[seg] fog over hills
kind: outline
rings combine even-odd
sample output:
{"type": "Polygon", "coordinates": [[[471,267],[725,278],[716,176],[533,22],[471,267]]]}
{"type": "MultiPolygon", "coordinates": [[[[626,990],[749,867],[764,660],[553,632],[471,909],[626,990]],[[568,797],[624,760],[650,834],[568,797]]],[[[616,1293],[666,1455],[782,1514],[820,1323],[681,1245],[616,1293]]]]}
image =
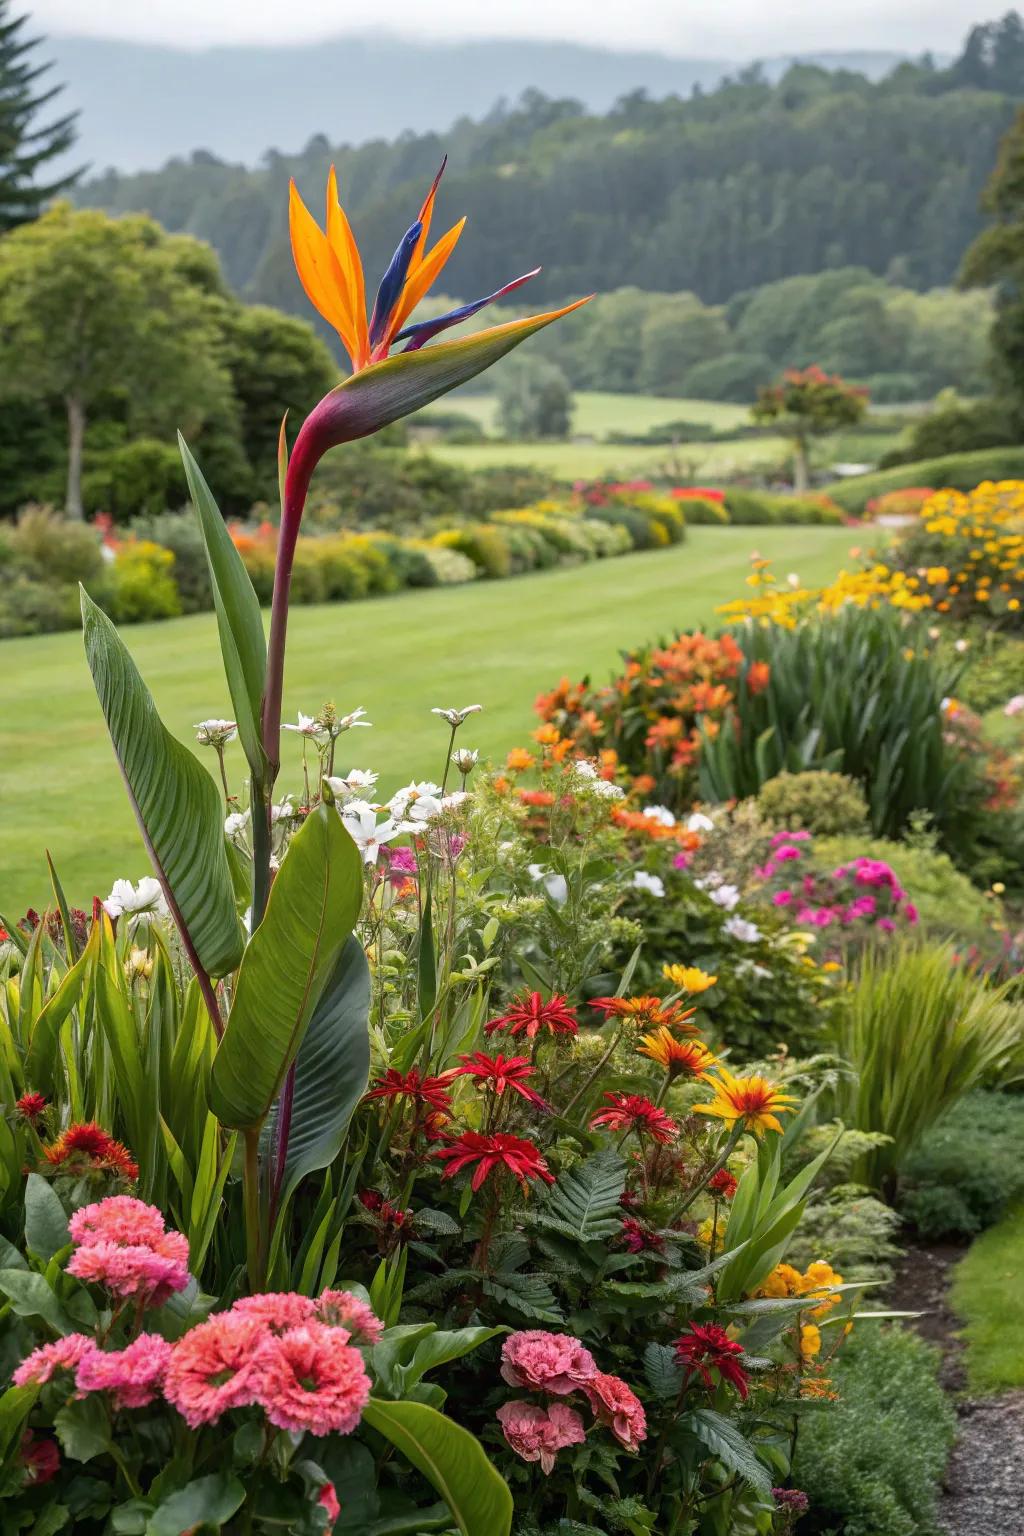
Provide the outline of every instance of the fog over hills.
{"type": "MultiPolygon", "coordinates": [[[[74,159],[98,172],[110,166],[126,171],[158,167],[171,157],[203,148],[224,159],[254,165],[269,147],[295,151],[320,132],[333,143],[395,137],[405,132],[447,128],[458,116],[483,117],[500,98],[515,99],[526,89],[575,98],[596,111],[604,111],[620,96],[641,89],[658,98],[673,93],[688,96],[695,85],[708,89],[747,61],[670,56],[652,52],[613,51],[573,44],[525,41],[426,43],[380,33],[346,36],[309,46],[224,46],[195,50],[79,36],[50,36],[44,48],[55,64],[52,77],[67,82],[63,101],[82,110],[74,159]]],[[[886,51],[791,55],[767,62],[766,73],[775,79],[794,58],[881,77],[902,58],[886,51]]]]}

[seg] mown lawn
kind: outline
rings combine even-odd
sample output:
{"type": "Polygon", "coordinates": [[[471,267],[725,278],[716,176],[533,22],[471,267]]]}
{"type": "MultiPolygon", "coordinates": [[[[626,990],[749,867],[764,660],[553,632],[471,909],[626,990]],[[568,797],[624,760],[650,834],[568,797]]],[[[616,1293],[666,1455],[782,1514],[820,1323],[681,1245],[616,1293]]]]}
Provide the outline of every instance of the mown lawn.
{"type": "Polygon", "coordinates": [[[966,1344],[966,1363],[969,1391],[981,1395],[1024,1387],[1024,1328],[1021,1324],[1021,1278],[1024,1273],[1024,1207],[1017,1209],[976,1239],[955,1270],[952,1301],[956,1313],[966,1321],[962,1336],[966,1344]]]}
{"type": "Polygon", "coordinates": [[[470,472],[500,466],[534,467],[563,480],[610,478],[662,477],[684,481],[725,481],[741,473],[773,470],[783,463],[787,449],[781,436],[729,440],[715,443],[683,443],[676,448],[666,445],[615,444],[590,440],[578,441],[506,442],[498,440],[472,444],[430,443],[431,454],[470,472]]]}
{"type": "MultiPolygon", "coordinates": [[[[742,593],[748,557],[754,548],[773,559],[782,575],[796,569],[804,580],[830,578],[844,562],[857,535],[840,528],[698,528],[677,548],[499,582],[402,594],[392,598],[292,611],[285,718],[332,700],[344,711],[364,705],[374,728],[350,733],[339,767],[374,767],[382,773],[381,788],[441,771],[446,735],[429,708],[480,702],[486,711],[464,728],[462,742],[497,756],[528,735],[533,697],[564,674],[606,676],[620,649],[681,626],[713,621],[715,606],[742,593]]],[[[71,898],[82,905],[95,893],[106,894],[114,878],[145,873],[145,857],[119,778],[76,632],[0,642],[0,908],[10,916],[48,899],[43,850],[49,847],[71,898]]],[[[230,714],[212,616],[129,627],[123,633],[169,729],[190,743],[192,721],[230,714]]],[[[298,746],[280,781],[281,790],[297,787],[298,746]]],[[[240,780],[242,755],[234,744],[228,758],[240,780]]]]}
{"type": "MultiPolygon", "coordinates": [[[[749,423],[749,408],[741,404],[694,399],[682,399],[603,392],[580,391],[574,393],[573,433],[582,436],[606,437],[609,432],[644,433],[665,423],[684,421],[722,430],[749,423]]],[[[457,393],[419,412],[416,422],[428,422],[432,412],[448,413],[454,410],[473,417],[488,434],[498,436],[497,397],[492,394],[457,393]]]]}

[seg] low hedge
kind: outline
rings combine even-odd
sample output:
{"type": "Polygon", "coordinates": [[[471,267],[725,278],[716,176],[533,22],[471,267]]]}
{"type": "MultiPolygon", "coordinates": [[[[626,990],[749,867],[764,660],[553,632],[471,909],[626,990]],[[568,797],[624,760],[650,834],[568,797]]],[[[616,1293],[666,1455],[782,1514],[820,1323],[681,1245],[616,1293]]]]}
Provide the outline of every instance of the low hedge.
{"type": "Polygon", "coordinates": [[[724,506],[729,522],[738,525],[761,525],[778,524],[811,525],[841,524],[844,519],[844,510],[829,494],[814,493],[803,496],[789,495],[731,487],[725,489],[724,506]]]}
{"type": "Polygon", "coordinates": [[[985,480],[1024,479],[1024,448],[999,448],[942,456],[831,483],[822,489],[848,515],[861,515],[870,501],[894,491],[927,486],[969,491],[985,480]]]}

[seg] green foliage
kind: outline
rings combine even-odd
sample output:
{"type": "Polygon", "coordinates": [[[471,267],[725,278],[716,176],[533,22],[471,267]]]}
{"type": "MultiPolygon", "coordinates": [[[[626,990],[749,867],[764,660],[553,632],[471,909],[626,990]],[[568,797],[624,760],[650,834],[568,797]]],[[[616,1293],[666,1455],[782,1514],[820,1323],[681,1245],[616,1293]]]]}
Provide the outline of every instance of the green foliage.
{"type": "Polygon", "coordinates": [[[952,1237],[966,1240],[1000,1220],[1024,1195],[1024,1170],[1020,1156],[1021,1139],[1024,1135],[1024,1101],[1010,1094],[979,1090],[963,1096],[923,1137],[902,1165],[898,1195],[898,1210],[926,1242],[952,1237]]]}
{"type": "Polygon", "coordinates": [[[907,1330],[861,1325],[833,1373],[840,1400],[829,1414],[808,1415],[802,1423],[793,1473],[794,1484],[807,1492],[817,1517],[840,1528],[846,1536],[936,1536],[935,1512],[936,1494],[955,1435],[954,1413],[938,1382],[938,1353],[907,1330]]]}
{"type": "Polygon", "coordinates": [[[179,454],[171,444],[155,438],[140,437],[103,454],[84,475],[82,491],[86,513],[106,512],[121,521],[139,514],[159,515],[169,507],[182,507],[188,494],[179,454]]]}
{"type": "Polygon", "coordinates": [[[544,439],[565,439],[569,434],[572,412],[572,401],[567,379],[559,367],[541,358],[530,357],[509,366],[501,373],[498,389],[499,424],[503,433],[509,439],[527,440],[544,439]]]}
{"type": "Polygon", "coordinates": [[[819,835],[858,833],[867,830],[868,806],[860,785],[849,776],[819,771],[809,771],[797,774],[784,772],[762,785],[757,797],[758,810],[771,823],[791,830],[804,829],[819,835]]]}
{"type": "Polygon", "coordinates": [[[849,835],[817,838],[813,848],[813,862],[824,871],[863,855],[883,861],[890,866],[918,910],[923,930],[938,937],[981,942],[992,937],[992,923],[1001,916],[995,898],[978,889],[927,836],[900,841],[849,835]]]}
{"type": "Polygon", "coordinates": [[[1018,426],[1024,411],[1024,108],[1001,143],[995,167],[985,190],[983,204],[994,223],[980,234],[964,256],[960,274],[961,285],[996,287],[998,293],[996,318],[991,335],[997,364],[996,383],[1008,400],[1018,426]]]}
{"type": "Polygon", "coordinates": [[[109,591],[110,579],[104,564],[100,542],[93,530],[77,524],[69,524],[47,507],[26,506],[14,526],[0,530],[0,636],[20,634],[72,627],[77,623],[78,585],[81,581],[101,597],[109,591]]]}
{"type": "Polygon", "coordinates": [[[908,430],[905,443],[883,456],[881,468],[956,454],[1018,446],[1019,433],[1010,409],[1004,401],[991,398],[962,404],[955,396],[947,401],[941,394],[933,410],[915,421],[908,430]]]}
{"type": "Polygon", "coordinates": [[[796,525],[842,523],[844,513],[828,496],[818,493],[803,495],[784,495],[729,486],[725,491],[724,506],[730,523],[742,525],[759,525],[783,523],[796,525]]]}
{"type": "Polygon", "coordinates": [[[996,707],[1005,705],[1019,690],[1024,671],[1024,638],[985,626],[970,631],[966,669],[959,685],[960,696],[969,709],[981,715],[996,707]]]}
{"type": "Polygon", "coordinates": [[[38,89],[39,78],[50,67],[32,57],[40,39],[23,34],[29,17],[12,13],[11,0],[0,0],[0,234],[36,217],[54,196],[75,184],[83,172],[79,169],[48,182],[37,179],[54,158],[67,155],[75,141],[77,113],[72,112],[47,122],[40,122],[39,113],[63,90],[61,86],[38,89]]]}
{"type": "Polygon", "coordinates": [[[126,623],[176,617],[182,610],[173,573],[174,557],[172,552],[151,541],[132,539],[119,546],[113,566],[110,606],[112,616],[119,622],[126,623]]]}
{"type": "Polygon", "coordinates": [[[984,978],[953,964],[950,947],[904,947],[885,956],[865,954],[853,988],[845,995],[839,1017],[838,1050],[857,1075],[836,1087],[836,1107],[843,1121],[861,1130],[882,1132],[891,1140],[866,1155],[860,1174],[872,1188],[891,1187],[904,1162],[926,1132],[957,1099],[996,1075],[1002,1062],[1019,1045],[1024,1027],[1024,1006],[1009,1000],[1009,984],[991,988],[984,978]]]}
{"type": "Polygon", "coordinates": [[[970,491],[984,480],[1024,479],[1024,448],[1007,447],[943,456],[869,474],[856,476],[829,484],[823,488],[830,498],[850,515],[861,515],[870,501],[894,490],[922,486],[970,491]]]}

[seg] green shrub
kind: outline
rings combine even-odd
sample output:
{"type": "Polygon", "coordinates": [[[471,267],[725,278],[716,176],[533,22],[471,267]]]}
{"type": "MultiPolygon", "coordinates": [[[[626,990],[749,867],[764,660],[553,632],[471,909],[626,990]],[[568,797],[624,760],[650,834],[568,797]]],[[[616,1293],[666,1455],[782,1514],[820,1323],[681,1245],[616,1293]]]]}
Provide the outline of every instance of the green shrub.
{"type": "Polygon", "coordinates": [[[434,580],[431,584],[442,585],[459,584],[474,581],[477,576],[477,569],[471,560],[459,551],[423,543],[421,547],[425,559],[433,572],[434,580]]]}
{"type": "Polygon", "coordinates": [[[958,698],[978,715],[1003,704],[1020,691],[1024,677],[1024,637],[989,628],[979,627],[970,631],[967,665],[958,689],[958,698]]]}
{"type": "Polygon", "coordinates": [[[9,567],[35,580],[56,584],[94,581],[103,569],[104,561],[101,543],[95,529],[87,524],[67,519],[49,507],[29,506],[20,513],[16,525],[7,535],[9,567]]]}
{"type": "Polygon", "coordinates": [[[1024,448],[1005,447],[919,460],[903,466],[831,483],[823,488],[829,497],[848,514],[860,515],[869,501],[890,491],[917,486],[931,486],[969,491],[983,480],[1024,479],[1024,448]]]}
{"type": "Polygon", "coordinates": [[[843,520],[843,509],[829,496],[816,492],[805,496],[785,495],[731,487],[726,489],[724,503],[730,523],[741,525],[765,525],[784,524],[807,525],[840,524],[843,520]]]}
{"type": "Polygon", "coordinates": [[[922,1239],[969,1238],[995,1223],[1024,1196],[1024,1159],[1020,1158],[1024,1137],[1024,1099],[1004,1093],[982,1090],[963,1097],[925,1136],[903,1164],[898,1191],[898,1209],[922,1239]]]}
{"type": "Polygon", "coordinates": [[[866,1321],[858,1325],[833,1374],[840,1401],[829,1413],[806,1415],[802,1421],[792,1476],[795,1485],[807,1491],[818,1529],[837,1528],[846,1536],[934,1536],[936,1498],[955,1433],[955,1417],[938,1381],[939,1352],[910,1332],[899,1328],[883,1328],[866,1321]]]}
{"type": "Polygon", "coordinates": [[[497,579],[508,577],[512,569],[512,555],[511,546],[504,529],[488,523],[475,523],[456,528],[443,530],[434,536],[433,542],[441,547],[458,550],[470,559],[482,577],[497,579]]]}
{"type": "Polygon", "coordinates": [[[183,512],[166,512],[155,516],[138,518],[133,525],[133,532],[140,538],[150,540],[172,551],[174,558],[174,576],[180,595],[182,613],[190,613],[208,610],[213,606],[206,553],[198,521],[190,509],[183,512]]]}
{"type": "Polygon", "coordinates": [[[174,556],[171,551],[151,541],[131,539],[119,546],[113,566],[113,588],[111,596],[111,615],[117,622],[134,622],[175,617],[181,613],[181,602],[173,576],[174,556]]]}
{"type": "Polygon", "coordinates": [[[818,771],[809,771],[796,774],[783,772],[763,785],[757,797],[758,807],[763,816],[780,827],[794,830],[803,828],[813,833],[825,835],[866,830],[868,823],[868,806],[860,785],[847,775],[818,771]]]}
{"type": "Polygon", "coordinates": [[[173,445],[158,439],[139,438],[108,451],[87,473],[83,480],[83,498],[88,512],[106,511],[119,520],[126,520],[138,514],[156,515],[171,507],[181,506],[187,499],[187,487],[180,455],[173,445]]]}
{"type": "Polygon", "coordinates": [[[886,455],[880,467],[884,469],[925,459],[1017,445],[1020,439],[1012,411],[1003,400],[985,399],[966,404],[954,399],[946,403],[943,396],[938,407],[916,421],[910,429],[906,443],[886,455]]]}
{"type": "Polygon", "coordinates": [[[863,855],[881,860],[890,865],[919,912],[922,929],[933,936],[981,942],[991,937],[991,923],[1002,915],[993,897],[979,890],[952,862],[948,855],[923,841],[867,840],[862,835],[822,837],[814,842],[813,862],[822,869],[832,868],[863,855]]]}
{"type": "MultiPolygon", "coordinates": [[[[57,586],[37,581],[18,574],[10,581],[0,582],[0,638],[62,630],[73,627],[80,621],[78,588],[66,584],[57,586]]],[[[97,595],[93,586],[92,595],[97,595]]]]}
{"type": "Polygon", "coordinates": [[[729,514],[723,502],[709,498],[693,496],[688,496],[683,499],[682,504],[687,523],[694,525],[705,525],[720,526],[731,522],[729,514]]]}

